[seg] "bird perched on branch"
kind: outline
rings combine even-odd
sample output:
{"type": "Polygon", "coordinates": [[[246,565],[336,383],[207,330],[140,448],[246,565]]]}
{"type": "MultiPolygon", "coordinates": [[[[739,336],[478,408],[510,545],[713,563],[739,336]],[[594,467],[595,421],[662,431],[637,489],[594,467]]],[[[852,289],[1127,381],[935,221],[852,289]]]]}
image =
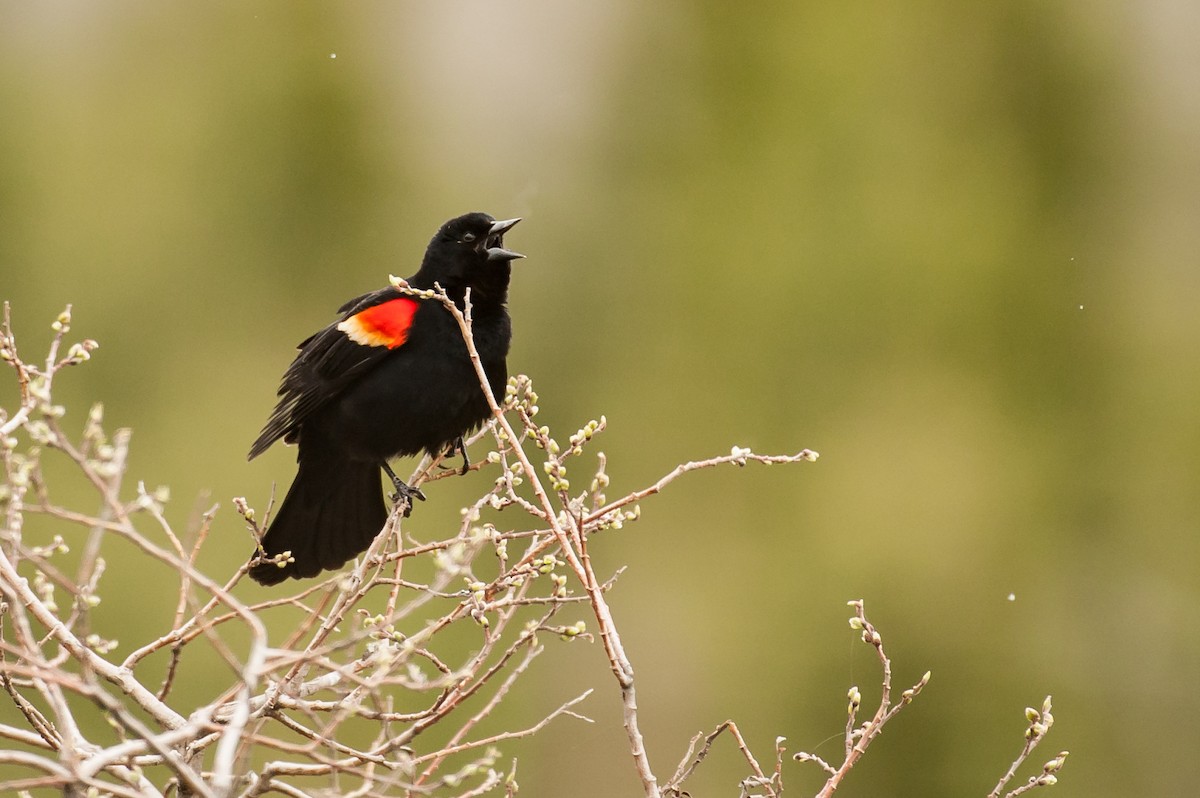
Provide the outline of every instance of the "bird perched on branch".
{"type": "MultiPolygon", "coordinates": [[[[278,404],[249,453],[252,460],[277,440],[298,444],[298,472],[253,558],[257,560],[291,552],[287,563],[251,560],[250,578],[269,586],[289,577],[306,578],[337,567],[367,549],[386,521],[379,469],[386,470],[396,489],[394,499],[408,504],[425,496],[398,479],[386,463],[391,458],[427,452],[432,456],[461,450],[464,471],[468,464],[462,438],[489,418],[490,410],[456,320],[439,298],[419,299],[391,286],[353,299],[339,309],[340,319],[300,343],[299,353],[282,378],[278,404]]],[[[511,339],[511,324],[506,305],[512,261],[525,256],[505,248],[503,237],[520,219],[498,221],[485,213],[472,213],[447,221],[431,240],[419,270],[406,281],[412,289],[433,289],[437,283],[461,309],[469,288],[473,338],[493,395],[502,396],[507,377],[506,359],[511,339]]]]}

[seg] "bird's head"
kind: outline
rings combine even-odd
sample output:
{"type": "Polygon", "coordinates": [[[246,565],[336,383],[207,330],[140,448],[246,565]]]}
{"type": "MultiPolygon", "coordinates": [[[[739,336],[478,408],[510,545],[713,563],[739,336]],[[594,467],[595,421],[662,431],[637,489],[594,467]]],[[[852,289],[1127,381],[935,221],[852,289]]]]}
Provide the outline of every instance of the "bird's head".
{"type": "Polygon", "coordinates": [[[505,248],[503,238],[505,233],[519,222],[519,218],[498,221],[488,214],[477,212],[458,217],[443,224],[429,244],[420,271],[409,281],[417,287],[428,288],[436,282],[453,294],[460,294],[465,288],[471,288],[473,299],[490,299],[504,301],[513,260],[523,258],[522,254],[505,248]]]}

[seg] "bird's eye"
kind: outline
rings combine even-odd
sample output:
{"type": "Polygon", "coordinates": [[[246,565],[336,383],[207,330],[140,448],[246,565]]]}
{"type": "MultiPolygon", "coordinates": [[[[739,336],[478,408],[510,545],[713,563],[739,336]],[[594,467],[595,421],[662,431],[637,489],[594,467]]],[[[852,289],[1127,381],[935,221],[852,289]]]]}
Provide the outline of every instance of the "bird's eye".
{"type": "Polygon", "coordinates": [[[474,242],[476,239],[476,234],[468,232],[463,235],[462,240],[463,242],[468,243],[474,242]]]}

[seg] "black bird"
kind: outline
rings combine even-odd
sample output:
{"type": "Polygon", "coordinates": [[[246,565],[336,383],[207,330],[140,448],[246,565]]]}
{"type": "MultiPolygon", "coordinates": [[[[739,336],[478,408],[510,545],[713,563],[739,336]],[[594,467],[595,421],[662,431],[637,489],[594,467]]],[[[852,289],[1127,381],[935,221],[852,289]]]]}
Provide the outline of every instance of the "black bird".
{"type": "MultiPolygon", "coordinates": [[[[292,560],[282,566],[266,561],[250,565],[249,576],[263,585],[277,584],[289,577],[304,578],[338,567],[367,549],[388,518],[378,469],[387,471],[397,489],[395,500],[409,502],[424,495],[401,482],[386,464],[390,458],[427,452],[434,456],[458,449],[467,463],[462,437],[480,426],[491,414],[456,321],[439,299],[418,299],[391,286],[353,299],[339,309],[340,319],[299,344],[299,354],[283,375],[277,406],[248,454],[252,460],[277,440],[298,444],[298,473],[260,544],[268,557],[290,551],[292,560]]],[[[502,397],[507,377],[506,359],[511,339],[511,323],[506,304],[512,261],[525,256],[504,248],[503,236],[519,219],[499,221],[484,213],[472,213],[447,221],[431,240],[419,270],[406,282],[417,290],[440,285],[461,309],[468,288],[472,305],[474,341],[494,395],[502,397]]]]}

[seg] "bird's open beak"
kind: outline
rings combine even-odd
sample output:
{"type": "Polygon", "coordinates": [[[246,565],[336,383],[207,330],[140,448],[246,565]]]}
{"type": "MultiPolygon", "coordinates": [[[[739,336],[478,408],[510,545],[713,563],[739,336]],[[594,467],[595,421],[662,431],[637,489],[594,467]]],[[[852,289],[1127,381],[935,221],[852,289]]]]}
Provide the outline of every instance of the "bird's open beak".
{"type": "Polygon", "coordinates": [[[522,220],[515,218],[510,220],[495,221],[490,227],[485,244],[488,261],[509,261],[524,258],[524,255],[504,248],[503,243],[503,234],[522,220]]]}

